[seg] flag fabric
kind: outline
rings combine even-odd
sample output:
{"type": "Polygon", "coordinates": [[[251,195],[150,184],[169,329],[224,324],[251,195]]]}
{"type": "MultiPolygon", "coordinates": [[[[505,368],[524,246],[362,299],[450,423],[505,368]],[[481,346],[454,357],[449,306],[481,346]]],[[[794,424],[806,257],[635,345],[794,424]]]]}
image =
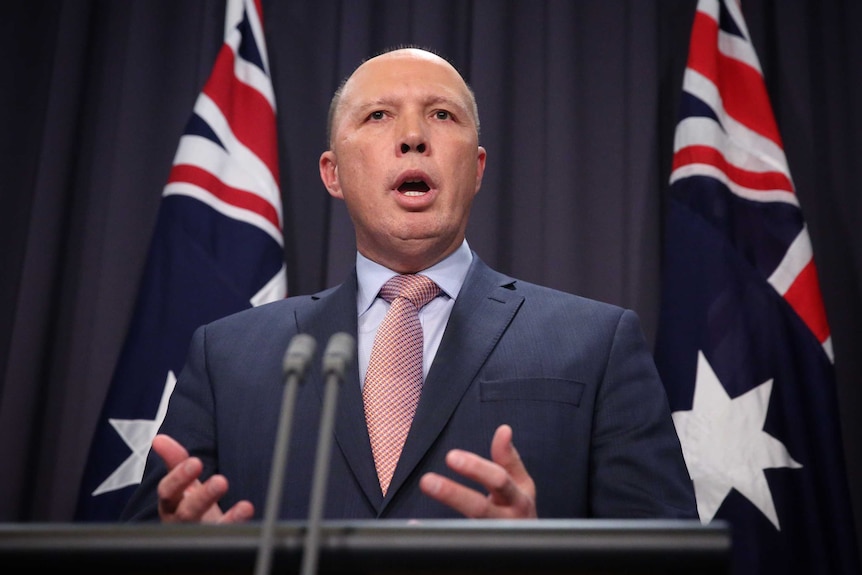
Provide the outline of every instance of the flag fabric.
{"type": "Polygon", "coordinates": [[[264,36],[260,0],[228,0],[224,42],[182,135],[162,197],[132,320],[97,426],[80,488],[76,521],[115,521],[135,487],[140,483],[151,443],[165,415],[168,400],[184,361],[191,335],[197,326],[237,311],[285,297],[287,289],[284,258],[275,115],[276,109],[264,36]]]}
{"type": "Polygon", "coordinates": [[[699,0],[694,20],[675,137],[666,227],[661,308],[655,358],[666,387],[674,420],[695,489],[701,521],[726,520],[732,530],[734,574],[803,573],[855,574],[860,572],[838,417],[831,337],[820,293],[811,244],[759,64],[739,4],[731,0],[699,0]]]}

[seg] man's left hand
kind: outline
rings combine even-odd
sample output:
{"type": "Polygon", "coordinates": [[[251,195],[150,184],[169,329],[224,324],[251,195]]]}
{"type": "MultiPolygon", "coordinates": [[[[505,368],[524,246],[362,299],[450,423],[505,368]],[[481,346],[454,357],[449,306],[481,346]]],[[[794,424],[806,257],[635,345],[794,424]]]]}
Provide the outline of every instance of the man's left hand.
{"type": "Polygon", "coordinates": [[[473,453],[456,449],[450,451],[446,457],[446,464],[455,472],[484,486],[489,493],[483,494],[436,473],[426,473],[420,480],[420,487],[426,495],[454,509],[469,518],[532,519],[537,518],[535,499],[536,495],[535,485],[512,442],[513,433],[510,426],[502,425],[496,430],[492,440],[490,461],[473,453]]]}

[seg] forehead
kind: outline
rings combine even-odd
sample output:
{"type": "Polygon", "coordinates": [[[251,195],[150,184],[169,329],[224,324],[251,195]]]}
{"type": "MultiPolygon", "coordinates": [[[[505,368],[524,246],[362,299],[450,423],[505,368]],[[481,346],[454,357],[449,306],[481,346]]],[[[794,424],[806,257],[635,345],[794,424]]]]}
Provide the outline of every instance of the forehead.
{"type": "Polygon", "coordinates": [[[439,57],[421,52],[407,51],[400,51],[382,55],[367,61],[358,68],[347,82],[342,97],[343,104],[356,106],[371,102],[401,97],[414,96],[429,99],[445,99],[454,100],[467,107],[469,99],[468,90],[465,82],[454,68],[447,62],[439,57]]]}

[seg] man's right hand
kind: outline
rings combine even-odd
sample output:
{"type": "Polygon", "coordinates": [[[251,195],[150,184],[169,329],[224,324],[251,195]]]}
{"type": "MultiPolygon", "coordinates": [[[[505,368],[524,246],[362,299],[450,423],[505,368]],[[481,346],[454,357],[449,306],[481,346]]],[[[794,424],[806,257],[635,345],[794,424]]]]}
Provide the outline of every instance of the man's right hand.
{"type": "Polygon", "coordinates": [[[250,520],[254,513],[254,507],[248,500],[239,501],[224,513],[217,503],[228,491],[228,481],[223,475],[214,475],[204,482],[199,479],[203,466],[199,458],[190,456],[184,447],[168,435],[160,434],[153,439],[152,448],[164,461],[169,473],[158,484],[158,512],[162,522],[240,523],[250,520]]]}

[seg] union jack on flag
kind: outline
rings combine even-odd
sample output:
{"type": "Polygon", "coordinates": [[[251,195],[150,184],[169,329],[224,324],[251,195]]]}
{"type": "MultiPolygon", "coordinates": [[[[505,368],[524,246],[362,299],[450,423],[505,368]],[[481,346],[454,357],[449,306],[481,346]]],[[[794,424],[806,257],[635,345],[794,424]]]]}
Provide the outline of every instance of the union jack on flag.
{"type": "Polygon", "coordinates": [[[675,139],[665,237],[661,312],[656,345],[656,361],[667,390],[674,420],[693,482],[702,523],[723,518],[732,528],[734,574],[799,573],[859,574],[859,565],[838,418],[831,337],[821,297],[811,244],[761,71],[739,4],[731,0],[699,0],[694,18],[675,139]]]}
{"type": "Polygon", "coordinates": [[[93,440],[80,489],[76,520],[115,521],[135,487],[140,483],[151,442],[163,420],[176,377],[184,362],[191,334],[198,326],[234,312],[285,297],[286,289],[275,114],[276,108],[264,35],[260,0],[228,0],[226,14],[225,37],[210,76],[196,102],[179,144],[162,198],[130,329],[123,346],[93,440]]]}

